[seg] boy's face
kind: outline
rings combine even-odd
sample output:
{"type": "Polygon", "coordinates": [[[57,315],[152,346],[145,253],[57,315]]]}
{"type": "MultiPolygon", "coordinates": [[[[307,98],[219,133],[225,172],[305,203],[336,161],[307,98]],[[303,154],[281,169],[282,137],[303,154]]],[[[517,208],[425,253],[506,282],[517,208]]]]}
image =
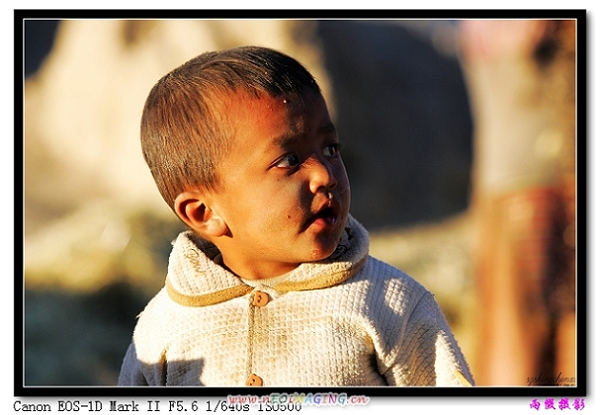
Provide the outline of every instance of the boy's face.
{"type": "Polygon", "coordinates": [[[238,275],[245,278],[266,278],[280,275],[293,269],[301,263],[323,260],[333,253],[341,237],[349,210],[350,192],[346,171],[339,152],[339,140],[322,95],[312,92],[307,93],[302,101],[299,96],[250,98],[246,93],[232,93],[225,98],[226,116],[234,134],[231,150],[218,166],[219,188],[214,195],[213,206],[229,228],[228,234],[215,242],[222,252],[225,265],[238,275]]]}

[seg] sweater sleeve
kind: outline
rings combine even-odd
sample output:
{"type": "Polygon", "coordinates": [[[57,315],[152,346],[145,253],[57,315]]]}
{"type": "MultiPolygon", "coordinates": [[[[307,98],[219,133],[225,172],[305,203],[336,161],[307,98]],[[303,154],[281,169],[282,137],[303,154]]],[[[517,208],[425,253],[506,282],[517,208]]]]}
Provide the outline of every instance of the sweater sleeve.
{"type": "Polygon", "coordinates": [[[149,302],[139,316],[134,331],[132,341],[128,348],[123,361],[118,381],[118,386],[166,386],[167,370],[167,362],[166,353],[170,327],[173,320],[168,310],[165,290],[163,289],[149,302]]]}
{"type": "Polygon", "coordinates": [[[471,373],[459,347],[439,306],[431,293],[426,291],[421,297],[414,308],[407,321],[403,334],[398,343],[393,354],[394,360],[385,374],[388,384],[398,386],[402,385],[415,386],[470,386],[474,385],[471,373]]]}
{"type": "Polygon", "coordinates": [[[139,360],[138,360],[134,344],[131,343],[124,358],[118,380],[118,386],[147,386],[149,385],[143,373],[142,366],[139,360]]]}

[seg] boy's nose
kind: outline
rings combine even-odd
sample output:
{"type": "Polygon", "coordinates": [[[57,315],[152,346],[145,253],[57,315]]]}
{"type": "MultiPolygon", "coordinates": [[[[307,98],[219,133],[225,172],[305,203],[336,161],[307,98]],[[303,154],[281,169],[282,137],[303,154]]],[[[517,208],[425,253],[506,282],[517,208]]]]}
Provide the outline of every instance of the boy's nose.
{"type": "Polygon", "coordinates": [[[327,160],[314,160],[311,170],[310,187],[311,192],[315,194],[323,189],[332,189],[336,187],[338,183],[338,181],[334,173],[335,169],[327,160]]]}

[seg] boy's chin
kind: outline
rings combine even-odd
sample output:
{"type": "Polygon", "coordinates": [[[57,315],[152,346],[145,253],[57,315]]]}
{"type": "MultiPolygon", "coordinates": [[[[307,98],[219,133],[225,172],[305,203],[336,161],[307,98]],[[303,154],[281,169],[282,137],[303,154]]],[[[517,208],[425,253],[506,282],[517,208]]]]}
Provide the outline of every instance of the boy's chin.
{"type": "Polygon", "coordinates": [[[315,262],[327,260],[336,250],[342,238],[345,227],[345,219],[343,222],[339,222],[334,228],[331,228],[310,236],[312,248],[307,259],[303,262],[315,262]]]}
{"type": "Polygon", "coordinates": [[[334,243],[326,244],[328,245],[323,245],[316,249],[312,253],[312,258],[310,262],[314,262],[323,261],[327,260],[336,250],[338,246],[340,238],[336,238],[334,243]]]}

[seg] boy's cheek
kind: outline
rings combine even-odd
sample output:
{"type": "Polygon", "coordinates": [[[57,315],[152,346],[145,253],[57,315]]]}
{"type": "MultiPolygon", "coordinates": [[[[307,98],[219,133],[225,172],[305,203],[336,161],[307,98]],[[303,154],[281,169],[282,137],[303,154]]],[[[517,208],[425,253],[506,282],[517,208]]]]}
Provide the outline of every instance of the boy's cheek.
{"type": "Polygon", "coordinates": [[[340,160],[340,165],[337,176],[338,176],[338,182],[343,183],[349,188],[349,181],[346,168],[345,169],[345,165],[341,159],[340,160]]]}

